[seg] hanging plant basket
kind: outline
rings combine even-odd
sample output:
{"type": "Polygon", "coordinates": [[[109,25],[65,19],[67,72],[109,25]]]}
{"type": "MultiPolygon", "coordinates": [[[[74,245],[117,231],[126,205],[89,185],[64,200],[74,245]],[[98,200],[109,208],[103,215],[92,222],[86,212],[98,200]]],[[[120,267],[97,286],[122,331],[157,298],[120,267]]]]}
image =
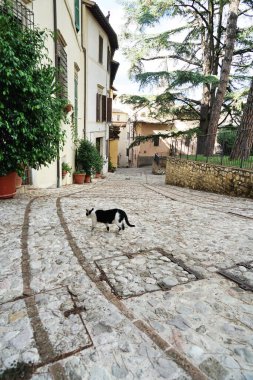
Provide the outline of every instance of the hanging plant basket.
{"type": "Polygon", "coordinates": [[[73,105],[69,103],[69,105],[68,103],[65,107],[65,112],[68,113],[73,111],[73,105]]]}

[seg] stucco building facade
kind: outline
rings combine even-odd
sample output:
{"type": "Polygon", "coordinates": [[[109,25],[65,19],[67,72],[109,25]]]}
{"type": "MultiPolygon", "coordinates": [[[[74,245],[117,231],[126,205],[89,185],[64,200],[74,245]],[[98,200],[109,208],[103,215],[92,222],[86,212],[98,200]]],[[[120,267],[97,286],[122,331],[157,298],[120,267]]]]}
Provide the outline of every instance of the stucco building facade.
{"type": "Polygon", "coordinates": [[[62,161],[68,163],[74,170],[75,162],[76,140],[85,137],[96,145],[104,160],[104,172],[108,171],[109,139],[109,125],[111,121],[112,101],[112,86],[119,64],[113,60],[113,55],[118,46],[117,36],[109,22],[109,18],[105,16],[95,2],[88,0],[19,0],[13,0],[30,10],[33,14],[35,27],[52,31],[57,38],[50,36],[47,40],[48,55],[53,64],[59,69],[59,80],[64,88],[64,95],[73,108],[68,114],[68,123],[62,123],[62,127],[66,133],[66,138],[63,150],[59,152],[59,158],[52,163],[37,170],[30,170],[30,183],[36,187],[59,187],[63,185],[72,183],[72,175],[67,175],[63,180],[61,170],[62,161]]]}

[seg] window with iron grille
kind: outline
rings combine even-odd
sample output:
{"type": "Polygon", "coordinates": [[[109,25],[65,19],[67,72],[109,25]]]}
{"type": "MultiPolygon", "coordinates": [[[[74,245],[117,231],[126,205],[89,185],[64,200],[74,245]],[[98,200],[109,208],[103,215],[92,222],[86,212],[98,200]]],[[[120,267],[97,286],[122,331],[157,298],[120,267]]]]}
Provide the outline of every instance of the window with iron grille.
{"type": "Polygon", "coordinates": [[[99,34],[99,63],[101,63],[102,65],[103,61],[103,39],[99,34]]]}
{"type": "Polygon", "coordinates": [[[68,87],[67,68],[67,54],[64,48],[64,46],[61,40],[59,38],[57,41],[57,62],[58,80],[61,88],[60,89],[60,96],[63,98],[67,99],[68,97],[68,87]]]}
{"type": "Polygon", "coordinates": [[[23,5],[20,1],[16,0],[12,0],[11,2],[7,0],[0,0],[0,12],[5,13],[12,15],[14,19],[18,22],[19,22],[24,26],[28,28],[33,28],[34,26],[34,13],[23,5]]]}

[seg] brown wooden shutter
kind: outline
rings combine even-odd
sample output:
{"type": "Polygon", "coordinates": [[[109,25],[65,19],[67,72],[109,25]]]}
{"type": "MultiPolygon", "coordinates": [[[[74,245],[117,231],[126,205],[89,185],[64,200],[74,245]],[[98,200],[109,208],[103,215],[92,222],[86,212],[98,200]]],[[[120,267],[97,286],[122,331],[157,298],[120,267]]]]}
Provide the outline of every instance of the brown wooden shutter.
{"type": "Polygon", "coordinates": [[[106,95],[102,95],[102,121],[106,121],[106,95]]]}
{"type": "Polygon", "coordinates": [[[112,120],[112,98],[107,98],[107,122],[111,122],[112,120]]]}
{"type": "Polygon", "coordinates": [[[97,122],[100,121],[100,97],[101,95],[97,93],[96,96],[96,120],[97,122]]]}

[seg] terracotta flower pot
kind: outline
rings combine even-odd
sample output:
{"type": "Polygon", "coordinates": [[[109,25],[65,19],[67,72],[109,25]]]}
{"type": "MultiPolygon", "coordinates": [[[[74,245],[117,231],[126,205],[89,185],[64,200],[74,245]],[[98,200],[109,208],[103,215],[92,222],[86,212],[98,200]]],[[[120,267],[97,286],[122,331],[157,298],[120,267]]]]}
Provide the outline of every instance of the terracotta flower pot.
{"type": "Polygon", "coordinates": [[[84,173],[78,173],[73,174],[73,182],[76,184],[82,184],[84,183],[85,175],[84,173]]]}
{"type": "Polygon", "coordinates": [[[68,172],[63,170],[62,173],[62,179],[64,179],[68,172]]]}
{"type": "Polygon", "coordinates": [[[101,178],[101,173],[96,173],[95,176],[95,178],[101,178]]]}
{"type": "Polygon", "coordinates": [[[83,182],[87,183],[90,183],[91,181],[91,176],[87,174],[85,176],[85,181],[83,182]]]}
{"type": "Polygon", "coordinates": [[[20,188],[22,185],[22,177],[20,177],[17,173],[16,176],[16,189],[20,188]]]}
{"type": "Polygon", "coordinates": [[[0,198],[3,199],[12,198],[16,193],[16,172],[12,172],[4,176],[0,176],[0,198]]]}

